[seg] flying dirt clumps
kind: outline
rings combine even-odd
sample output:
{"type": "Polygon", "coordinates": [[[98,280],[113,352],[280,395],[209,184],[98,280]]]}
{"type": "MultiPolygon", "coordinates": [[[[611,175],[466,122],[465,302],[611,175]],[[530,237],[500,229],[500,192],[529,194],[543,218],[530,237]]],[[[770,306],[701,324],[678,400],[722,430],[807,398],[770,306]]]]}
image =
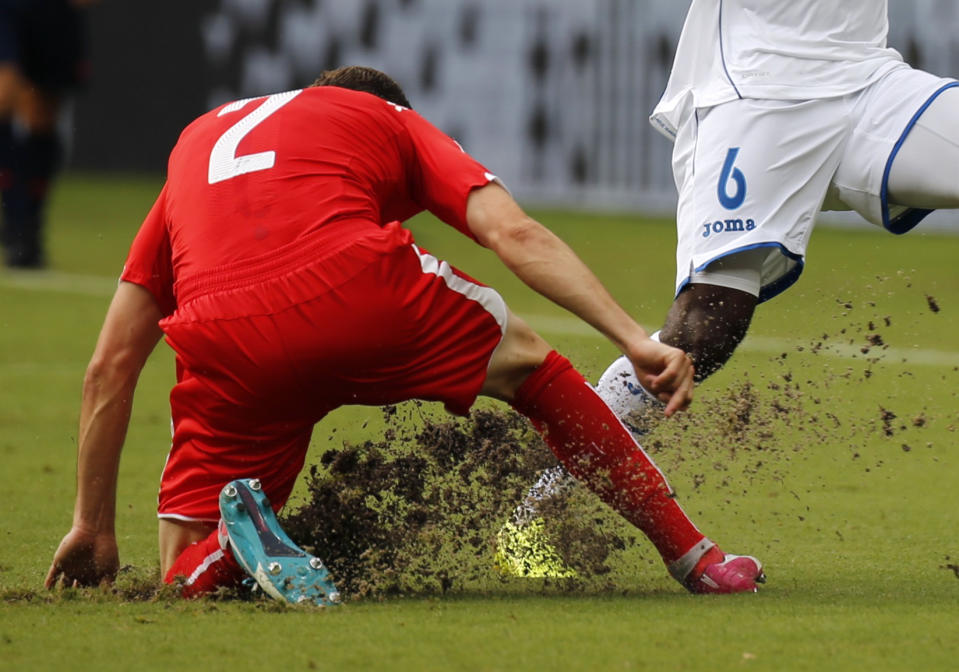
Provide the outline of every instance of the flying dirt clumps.
{"type": "MultiPolygon", "coordinates": [[[[349,599],[400,594],[434,594],[454,590],[485,590],[509,579],[495,569],[496,536],[544,470],[558,463],[526,419],[509,410],[478,410],[467,419],[430,416],[415,404],[385,408],[386,429],[381,439],[329,448],[309,471],[307,500],[280,521],[293,540],[326,561],[341,593],[349,599]]],[[[711,471],[721,476],[712,486],[739,493],[747,480],[774,477],[796,447],[775,439],[784,424],[809,422],[794,382],[777,383],[771,399],[747,379],[725,392],[719,400],[649,433],[647,447],[655,459],[692,475],[698,489],[711,471]]],[[[622,588],[624,580],[634,581],[640,565],[655,565],[656,576],[662,576],[661,560],[643,536],[584,487],[562,488],[536,505],[549,541],[576,577],[551,582],[562,590],[622,588]]],[[[796,443],[809,444],[808,437],[796,437],[796,443]]]]}
{"type": "MultiPolygon", "coordinates": [[[[350,597],[443,592],[453,588],[476,588],[503,580],[494,570],[494,537],[542,471],[557,464],[552,454],[525,419],[510,411],[479,410],[464,420],[451,419],[440,421],[407,417],[394,406],[385,408],[388,429],[381,440],[327,450],[308,475],[309,500],[281,521],[291,538],[326,561],[342,593],[350,597]]],[[[583,509],[569,507],[544,501],[559,548],[577,569],[601,572],[610,547],[625,547],[626,542],[591,530],[592,526],[582,521],[583,509]]]]}
{"type": "MultiPolygon", "coordinates": [[[[431,414],[425,405],[412,402],[384,408],[386,429],[373,440],[330,447],[309,471],[305,501],[280,521],[293,539],[325,561],[345,598],[487,590],[510,580],[495,569],[496,537],[543,471],[558,463],[526,420],[510,410],[476,410],[466,420],[431,414]]],[[[897,344],[892,319],[874,303],[839,302],[843,323],[812,341],[788,347],[752,369],[743,369],[725,383],[704,385],[693,408],[665,422],[650,423],[642,445],[677,487],[684,506],[724,506],[736,512],[737,500],[753,491],[781,490],[797,461],[819,450],[853,461],[868,473],[879,467],[892,449],[911,454],[934,417],[924,409],[902,408],[902,401],[892,396],[865,412],[847,402],[867,389],[862,384],[874,375],[882,375],[884,351],[897,344]]],[[[655,576],[663,577],[661,561],[646,539],[583,487],[565,488],[537,505],[548,540],[577,577],[522,585],[555,586],[562,590],[634,587],[639,565],[655,565],[655,576]]],[[[810,515],[801,503],[795,505],[801,520],[810,515]]]]}

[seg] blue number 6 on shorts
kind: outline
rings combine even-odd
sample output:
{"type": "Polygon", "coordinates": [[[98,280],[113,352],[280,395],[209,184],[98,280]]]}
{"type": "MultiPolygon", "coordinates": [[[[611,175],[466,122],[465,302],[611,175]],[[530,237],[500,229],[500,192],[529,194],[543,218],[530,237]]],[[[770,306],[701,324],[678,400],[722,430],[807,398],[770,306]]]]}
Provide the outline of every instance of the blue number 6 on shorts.
{"type": "Polygon", "coordinates": [[[728,210],[734,210],[742,205],[746,196],[746,181],[742,172],[737,168],[732,168],[739,151],[739,147],[733,147],[728,150],[717,187],[718,198],[721,205],[728,210]],[[736,183],[736,190],[734,196],[728,193],[727,188],[730,178],[736,183]]]}

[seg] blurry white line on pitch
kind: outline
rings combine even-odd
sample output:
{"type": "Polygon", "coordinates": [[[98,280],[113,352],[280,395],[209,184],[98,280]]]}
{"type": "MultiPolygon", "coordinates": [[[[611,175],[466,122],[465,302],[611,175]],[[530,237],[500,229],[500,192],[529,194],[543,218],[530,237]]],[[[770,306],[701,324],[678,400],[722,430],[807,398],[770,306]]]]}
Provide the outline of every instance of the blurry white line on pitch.
{"type": "Polygon", "coordinates": [[[113,295],[117,285],[117,280],[100,276],[67,273],[55,271],[40,270],[36,271],[9,271],[0,273],[0,288],[20,289],[29,291],[56,292],[98,297],[109,297],[113,295]]]}
{"type": "MultiPolygon", "coordinates": [[[[66,273],[55,271],[0,271],[0,288],[10,288],[34,291],[57,292],[97,297],[111,297],[118,282],[114,279],[98,276],[66,273]]],[[[846,359],[857,359],[865,361],[871,358],[877,358],[884,362],[942,366],[959,366],[959,353],[940,350],[872,347],[868,353],[861,353],[861,346],[847,344],[827,343],[818,351],[817,355],[846,359]]],[[[520,312],[520,317],[527,321],[534,329],[543,333],[564,336],[582,336],[601,339],[602,335],[581,320],[570,316],[525,315],[520,312]]],[[[811,350],[811,344],[795,340],[754,336],[747,336],[739,349],[743,351],[769,353],[796,353],[811,350]]]]}
{"type": "Polygon", "coordinates": [[[519,313],[519,317],[526,321],[533,329],[540,332],[566,336],[590,336],[598,338],[605,338],[588,324],[574,317],[534,315],[530,315],[519,313]]]}
{"type": "MultiPolygon", "coordinates": [[[[915,348],[898,348],[882,346],[871,346],[866,353],[862,352],[863,345],[832,343],[827,342],[815,353],[821,356],[868,361],[874,359],[887,363],[904,363],[922,365],[949,366],[959,366],[959,353],[955,352],[915,348]]],[[[748,336],[739,348],[754,352],[777,353],[791,353],[812,352],[811,344],[805,344],[797,340],[748,336]]]]}
{"type": "MultiPolygon", "coordinates": [[[[868,353],[863,353],[860,345],[833,343],[827,342],[815,353],[819,356],[867,361],[874,358],[886,363],[906,363],[918,365],[950,366],[959,366],[959,352],[914,348],[870,347],[868,353]]],[[[601,339],[602,335],[591,327],[576,318],[559,316],[527,315],[520,313],[520,317],[527,321],[534,329],[543,333],[564,336],[586,336],[601,339]]],[[[739,350],[746,352],[799,354],[812,352],[812,342],[804,342],[800,340],[754,336],[749,335],[740,346],[739,350]]]]}
{"type": "Polygon", "coordinates": [[[21,362],[0,362],[0,370],[6,375],[17,375],[25,377],[40,375],[54,375],[67,376],[75,379],[83,374],[88,361],[66,362],[62,361],[52,362],[39,362],[35,361],[21,362]]]}

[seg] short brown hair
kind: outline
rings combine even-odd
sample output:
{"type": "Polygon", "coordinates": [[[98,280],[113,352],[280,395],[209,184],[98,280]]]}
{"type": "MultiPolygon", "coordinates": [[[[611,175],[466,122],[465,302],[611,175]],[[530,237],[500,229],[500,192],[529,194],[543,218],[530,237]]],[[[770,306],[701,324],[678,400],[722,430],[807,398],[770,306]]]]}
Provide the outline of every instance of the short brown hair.
{"type": "Polygon", "coordinates": [[[366,66],[345,66],[340,68],[323,72],[319,78],[314,81],[313,86],[333,86],[365,92],[379,97],[389,102],[409,108],[412,107],[401,87],[391,77],[380,71],[366,66]]]}

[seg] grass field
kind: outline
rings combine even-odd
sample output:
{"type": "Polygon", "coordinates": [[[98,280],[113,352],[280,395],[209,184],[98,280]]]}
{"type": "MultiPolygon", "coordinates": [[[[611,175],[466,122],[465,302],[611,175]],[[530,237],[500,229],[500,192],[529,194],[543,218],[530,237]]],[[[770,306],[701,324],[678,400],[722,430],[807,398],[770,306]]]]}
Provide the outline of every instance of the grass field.
{"type": "MultiPolygon", "coordinates": [[[[567,591],[535,581],[492,582],[489,590],[352,602],[334,610],[293,610],[263,602],[139,600],[99,590],[46,593],[40,586],[53,552],[70,523],[74,490],[75,432],[82,375],[130,240],[160,186],[156,179],[71,176],[59,184],[51,213],[50,272],[0,274],[0,598],[0,670],[252,669],[529,670],[840,670],[955,669],[959,653],[959,511],[959,457],[955,452],[959,380],[959,237],[821,229],[813,238],[806,273],[789,293],[760,309],[751,334],[729,366],[700,389],[693,409],[681,419],[665,423],[650,436],[650,449],[700,526],[729,551],[754,553],[765,561],[769,582],[757,596],[693,597],[678,589],[645,543],[611,588],[567,591]],[[740,402],[748,396],[752,415],[745,421],[740,402]]],[[[669,221],[539,211],[540,219],[568,240],[640,321],[655,328],[671,302],[673,230],[669,221]]],[[[121,469],[117,528],[126,585],[156,573],[155,492],[169,440],[167,395],[173,379],[171,354],[161,346],[144,371],[121,469]]],[[[420,244],[501,290],[512,306],[594,380],[615,353],[599,336],[510,279],[491,256],[441,225],[425,218],[413,224],[420,244]]],[[[377,439],[377,409],[346,409],[326,419],[341,440],[377,439]]]]}

